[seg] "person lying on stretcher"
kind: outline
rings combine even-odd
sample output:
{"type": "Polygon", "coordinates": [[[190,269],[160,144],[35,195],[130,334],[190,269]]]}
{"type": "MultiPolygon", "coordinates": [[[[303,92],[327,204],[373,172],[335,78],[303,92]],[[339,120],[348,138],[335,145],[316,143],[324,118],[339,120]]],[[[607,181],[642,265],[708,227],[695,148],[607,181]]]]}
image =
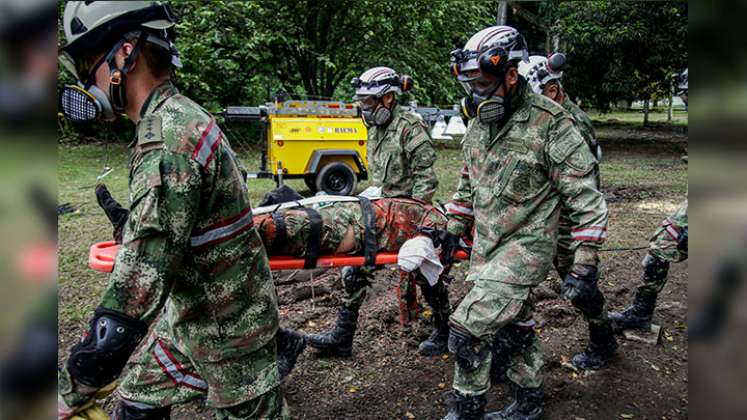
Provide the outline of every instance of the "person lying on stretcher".
{"type": "MultiPolygon", "coordinates": [[[[428,357],[445,353],[449,329],[448,320],[451,309],[445,284],[456,249],[468,250],[469,238],[456,238],[446,232],[447,216],[434,206],[410,198],[382,198],[370,200],[364,197],[316,197],[305,199],[288,187],[284,186],[267,194],[260,207],[253,209],[253,221],[270,257],[291,257],[304,258],[304,268],[315,268],[318,255],[364,255],[367,266],[373,266],[377,252],[398,251],[398,264],[402,269],[397,290],[399,297],[400,321],[403,325],[417,318],[420,308],[417,300],[416,285],[420,286],[423,296],[431,308],[433,327],[430,337],[419,345],[419,353],[428,357]]],[[[329,333],[308,335],[306,339],[323,344],[314,347],[323,354],[346,356],[350,354],[355,328],[340,329],[338,323],[329,333]]],[[[120,243],[127,213],[111,196],[104,186],[98,186],[96,192],[98,201],[113,224],[115,240],[120,243]]],[[[354,284],[365,289],[365,284],[359,284],[343,270],[342,277],[346,289],[354,284]]],[[[200,241],[199,231],[192,239],[200,241]]]]}
{"type": "MultiPolygon", "coordinates": [[[[309,268],[313,268],[315,260],[319,255],[348,254],[372,254],[383,251],[398,251],[409,240],[421,235],[426,236],[432,240],[435,247],[448,246],[452,252],[458,247],[456,238],[448,238],[445,232],[447,216],[434,206],[409,198],[384,198],[369,200],[363,197],[344,197],[342,201],[332,201],[311,206],[295,205],[302,197],[287,187],[282,187],[283,197],[271,196],[277,189],[267,195],[259,208],[254,209],[253,223],[260,235],[269,256],[282,256],[305,257],[309,263],[309,268]],[[288,199],[288,191],[295,195],[288,199]]],[[[115,200],[103,184],[96,187],[97,200],[114,226],[114,238],[117,243],[121,242],[128,211],[115,200]]],[[[461,242],[461,249],[467,246],[468,240],[461,242]]],[[[193,239],[199,240],[199,233],[193,239]]]]}

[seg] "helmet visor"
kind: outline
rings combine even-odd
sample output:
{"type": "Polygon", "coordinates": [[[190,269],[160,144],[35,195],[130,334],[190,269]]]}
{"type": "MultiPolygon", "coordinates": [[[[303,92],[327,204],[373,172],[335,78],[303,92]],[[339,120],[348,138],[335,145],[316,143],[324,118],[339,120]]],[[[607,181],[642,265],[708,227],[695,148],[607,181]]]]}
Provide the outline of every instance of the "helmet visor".
{"type": "Polygon", "coordinates": [[[356,99],[359,103],[362,111],[373,111],[376,107],[378,103],[378,99],[373,95],[364,95],[360,96],[356,95],[356,99]]]}
{"type": "Polygon", "coordinates": [[[71,55],[64,51],[59,54],[58,58],[63,67],[73,75],[76,79],[84,84],[84,85],[89,86],[95,83],[95,74],[98,69],[105,61],[109,59],[112,54],[107,55],[103,55],[96,60],[96,56],[86,60],[75,60],[71,55]]]}
{"type": "Polygon", "coordinates": [[[482,97],[488,97],[493,95],[502,82],[496,76],[482,72],[479,70],[472,70],[461,74],[465,75],[462,83],[469,92],[482,97]]]}

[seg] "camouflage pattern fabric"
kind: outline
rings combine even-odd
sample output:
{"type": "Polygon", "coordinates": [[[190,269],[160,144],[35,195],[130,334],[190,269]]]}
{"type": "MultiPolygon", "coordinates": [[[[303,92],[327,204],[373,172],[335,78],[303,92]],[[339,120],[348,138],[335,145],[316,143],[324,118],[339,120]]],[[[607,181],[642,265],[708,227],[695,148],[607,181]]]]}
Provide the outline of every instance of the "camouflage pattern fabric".
{"type": "MultiPolygon", "coordinates": [[[[558,273],[562,279],[568,273],[573,262],[574,255],[570,248],[573,241],[571,235],[572,224],[567,211],[564,207],[560,215],[559,229],[557,251],[555,263],[558,273]]],[[[561,105],[573,116],[577,123],[577,127],[582,135],[592,153],[596,158],[596,152],[598,144],[591,120],[585,112],[566,96],[561,105]]],[[[597,188],[601,190],[599,168],[599,162],[597,162],[595,168],[597,183],[597,188]]]]}
{"type": "MultiPolygon", "coordinates": [[[[679,250],[677,246],[679,237],[688,229],[688,218],[687,214],[688,206],[688,200],[684,200],[679,206],[675,213],[665,219],[650,239],[648,253],[664,261],[671,263],[675,263],[683,261],[687,259],[688,255],[686,251],[679,250]]],[[[644,276],[644,282],[637,289],[639,293],[651,295],[651,294],[658,295],[665,286],[667,279],[668,265],[661,268],[662,272],[657,275],[648,276],[644,276]]]]}
{"type": "Polygon", "coordinates": [[[195,103],[178,93],[170,81],[154,90],[144,105],[138,125],[138,138],[131,146],[130,171],[130,209],[123,239],[101,306],[151,323],[168,304],[160,322],[169,327],[174,348],[197,370],[208,385],[208,404],[215,407],[238,406],[276,388],[279,383],[277,368],[267,349],[273,345],[278,324],[277,300],[265,251],[252,221],[251,208],[245,185],[246,172],[212,116],[195,103]],[[241,371],[241,378],[229,373],[226,365],[241,371]]]}
{"type": "Polygon", "coordinates": [[[152,332],[127,366],[127,372],[116,392],[125,403],[147,408],[172,406],[182,404],[205,397],[218,408],[217,413],[218,418],[290,418],[287,406],[278,386],[271,385],[277,383],[277,378],[257,377],[255,372],[264,372],[274,375],[277,370],[267,368],[274,365],[276,348],[274,341],[257,350],[247,357],[210,364],[207,370],[204,365],[195,365],[176,344],[166,315],[158,319],[152,332]],[[223,396],[219,393],[226,388],[223,383],[229,383],[247,393],[260,396],[238,406],[230,404],[224,409],[220,401],[232,402],[232,391],[223,396]],[[238,417],[232,413],[237,410],[244,411],[251,407],[255,408],[248,411],[261,415],[238,417]]]}
{"type": "Polygon", "coordinates": [[[436,154],[426,124],[418,114],[404,111],[398,104],[392,110],[392,119],[386,127],[370,127],[368,133],[367,156],[373,186],[382,186],[382,196],[387,197],[409,197],[430,203],[439,184],[433,167],[436,160],[436,154]]]}
{"type": "MultiPolygon", "coordinates": [[[[452,315],[452,320],[459,319],[461,325],[468,328],[470,332],[480,331],[483,335],[476,335],[480,340],[476,353],[488,348],[496,331],[514,322],[531,323],[534,306],[530,286],[510,285],[489,281],[476,282],[452,315]]],[[[524,350],[511,355],[506,376],[514,383],[525,388],[535,388],[542,385],[542,376],[541,369],[544,364],[539,339],[534,335],[524,350]]],[[[472,396],[484,394],[490,387],[491,371],[493,351],[474,371],[468,371],[456,366],[453,383],[453,387],[464,395],[472,396]]]]}
{"type": "MultiPolygon", "coordinates": [[[[377,251],[396,251],[408,240],[418,235],[420,228],[445,229],[447,220],[446,216],[434,207],[415,200],[402,198],[386,198],[372,201],[375,217],[375,233],[377,240],[377,251]]],[[[348,231],[352,227],[355,242],[354,249],[349,253],[358,254],[363,253],[364,233],[363,215],[359,202],[337,202],[317,208],[323,223],[320,248],[320,254],[334,254],[348,231]]],[[[287,239],[281,243],[278,239],[277,225],[270,214],[254,216],[254,222],[258,229],[261,239],[271,255],[290,255],[299,257],[304,256],[310,233],[310,223],[307,213],[300,209],[286,209],[278,211],[285,221],[287,239]]]]}
{"type": "MultiPolygon", "coordinates": [[[[465,164],[457,191],[447,206],[449,214],[448,231],[461,236],[474,226],[474,239],[467,281],[473,281],[474,295],[471,291],[451,316],[450,320],[487,344],[501,327],[518,320],[533,287],[543,282],[551,266],[556,247],[561,204],[565,203],[572,224],[570,249],[574,252],[574,264],[598,265],[597,251],[607,237],[607,208],[603,196],[597,189],[594,171],[596,161],[578,130],[572,116],[559,105],[549,99],[531,92],[523,80],[511,104],[515,110],[503,127],[483,124],[477,118],[470,121],[462,143],[465,164]]],[[[489,386],[481,373],[466,372],[456,364],[454,389],[474,395],[486,392],[489,386]]],[[[530,346],[521,356],[531,361],[532,366],[542,366],[538,346],[530,346]]],[[[536,375],[530,372],[510,378],[518,384],[541,382],[538,367],[536,375]]],[[[491,371],[489,360],[483,373],[491,371]]]]}
{"type": "Polygon", "coordinates": [[[688,229],[688,200],[684,200],[679,206],[675,213],[665,219],[650,239],[649,248],[649,253],[664,261],[672,263],[680,262],[688,258],[687,252],[680,251],[677,247],[679,237],[684,231],[688,229]]]}
{"type": "Polygon", "coordinates": [[[577,123],[579,131],[583,137],[592,153],[596,156],[596,151],[598,144],[592,122],[588,115],[566,95],[565,98],[561,104],[563,108],[569,112],[577,123]]]}

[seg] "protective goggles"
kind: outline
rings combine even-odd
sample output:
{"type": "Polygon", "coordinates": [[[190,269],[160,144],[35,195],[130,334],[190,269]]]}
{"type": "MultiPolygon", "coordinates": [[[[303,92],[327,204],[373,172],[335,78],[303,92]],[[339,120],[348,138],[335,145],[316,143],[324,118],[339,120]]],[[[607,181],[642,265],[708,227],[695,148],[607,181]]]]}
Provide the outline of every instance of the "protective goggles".
{"type": "Polygon", "coordinates": [[[360,95],[355,99],[359,102],[361,110],[366,111],[373,111],[376,107],[380,100],[374,95],[360,95]]]}

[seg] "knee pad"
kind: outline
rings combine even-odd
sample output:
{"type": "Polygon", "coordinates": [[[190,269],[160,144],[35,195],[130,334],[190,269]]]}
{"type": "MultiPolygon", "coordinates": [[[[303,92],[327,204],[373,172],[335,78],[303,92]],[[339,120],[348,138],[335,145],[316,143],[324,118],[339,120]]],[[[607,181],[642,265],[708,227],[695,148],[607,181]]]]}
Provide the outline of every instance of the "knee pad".
{"type": "Polygon", "coordinates": [[[118,378],[130,356],[147,332],[147,325],[143,322],[120,312],[102,308],[97,308],[88,332],[80,343],[73,347],[67,365],[68,370],[75,381],[98,389],[103,387],[118,378]]]}
{"type": "Polygon", "coordinates": [[[456,357],[456,363],[463,369],[468,372],[476,371],[485,361],[489,355],[490,351],[489,347],[483,341],[460,329],[451,326],[448,339],[448,349],[450,353],[456,357]]]}
{"type": "Polygon", "coordinates": [[[670,263],[659,258],[649,253],[644,258],[642,262],[643,270],[643,279],[644,283],[653,283],[665,279],[667,276],[670,263]]]}

